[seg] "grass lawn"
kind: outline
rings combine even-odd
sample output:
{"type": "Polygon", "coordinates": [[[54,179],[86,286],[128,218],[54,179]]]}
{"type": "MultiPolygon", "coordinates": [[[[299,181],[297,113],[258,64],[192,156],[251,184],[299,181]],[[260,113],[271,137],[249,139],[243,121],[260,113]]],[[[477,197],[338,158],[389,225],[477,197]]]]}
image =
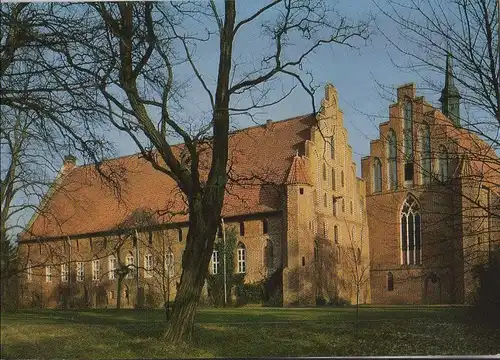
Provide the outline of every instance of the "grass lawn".
{"type": "Polygon", "coordinates": [[[500,354],[500,329],[487,329],[465,319],[466,308],[454,307],[365,307],[361,309],[357,332],[354,308],[311,308],[307,309],[259,308],[203,309],[198,312],[193,344],[173,347],[162,339],[166,327],[162,310],[132,311],[134,310],[25,310],[1,315],[1,358],[124,358],[183,357],[237,357],[292,356],[421,355],[461,355],[500,354]]]}

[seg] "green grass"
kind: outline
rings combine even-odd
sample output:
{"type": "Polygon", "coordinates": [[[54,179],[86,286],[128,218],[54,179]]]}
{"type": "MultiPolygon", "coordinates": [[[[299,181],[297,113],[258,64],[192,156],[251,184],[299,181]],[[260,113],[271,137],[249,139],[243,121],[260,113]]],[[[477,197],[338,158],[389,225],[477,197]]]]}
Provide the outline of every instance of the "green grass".
{"type": "Polygon", "coordinates": [[[1,315],[1,358],[138,358],[167,357],[241,357],[286,356],[427,355],[471,355],[500,353],[500,329],[484,328],[466,319],[466,308],[454,307],[363,307],[360,312],[360,319],[356,331],[355,308],[274,309],[270,308],[202,309],[198,313],[193,343],[181,346],[171,346],[162,339],[166,326],[162,310],[135,311],[129,310],[25,310],[1,315]]]}

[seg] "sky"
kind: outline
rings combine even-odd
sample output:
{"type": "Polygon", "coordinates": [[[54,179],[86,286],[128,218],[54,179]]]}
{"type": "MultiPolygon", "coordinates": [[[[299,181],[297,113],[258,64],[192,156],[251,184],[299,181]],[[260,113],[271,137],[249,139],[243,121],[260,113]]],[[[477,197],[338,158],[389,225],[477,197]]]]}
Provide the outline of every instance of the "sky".
{"type": "MultiPolygon", "coordinates": [[[[357,43],[361,47],[354,49],[340,45],[334,45],[323,49],[309,58],[304,67],[311,71],[317,84],[322,85],[316,94],[316,108],[318,108],[323,93],[323,86],[330,81],[337,89],[339,96],[339,106],[344,112],[344,124],[348,132],[348,140],[353,149],[358,175],[360,175],[360,158],[369,155],[369,141],[378,138],[378,123],[388,120],[388,105],[394,101],[397,87],[405,83],[416,82],[418,95],[425,95],[427,101],[439,108],[439,93],[419,91],[419,75],[408,71],[404,71],[395,66],[393,62],[403,63],[407,60],[390,47],[383,34],[372,28],[372,34],[366,44],[357,43]]],[[[387,36],[397,36],[395,28],[377,9],[372,0],[352,1],[341,1],[336,4],[337,11],[353,20],[366,19],[371,15],[375,17],[378,26],[387,36]]],[[[265,110],[259,117],[262,124],[267,118],[276,121],[303,114],[310,113],[312,109],[309,97],[302,91],[297,90],[288,98],[279,104],[265,110]]],[[[251,29],[238,36],[235,43],[235,55],[247,59],[258,53],[259,42],[255,40],[258,33],[251,29]]],[[[215,81],[217,63],[212,46],[218,46],[215,42],[204,48],[200,47],[196,54],[202,75],[215,81]]],[[[195,117],[205,112],[203,98],[207,95],[199,88],[194,85],[189,94],[189,101],[192,107],[189,116],[195,117]]],[[[123,155],[136,153],[137,149],[126,134],[113,133],[111,137],[115,140],[117,153],[123,155]]],[[[242,18],[254,12],[260,2],[240,2],[239,13],[242,18]]],[[[242,128],[255,125],[250,119],[235,119],[233,128],[242,128]]],[[[444,82],[444,75],[434,74],[436,81],[444,82]]]]}
{"type": "MultiPolygon", "coordinates": [[[[324,94],[323,87],[328,81],[336,87],[339,97],[339,108],[344,112],[344,124],[348,132],[348,141],[353,150],[353,159],[357,166],[357,175],[361,176],[360,159],[369,154],[369,141],[378,138],[378,124],[388,119],[388,106],[396,99],[396,88],[404,83],[415,82],[417,86],[417,94],[426,96],[426,100],[437,107],[440,94],[421,90],[419,81],[422,74],[402,70],[394,65],[393,60],[403,64],[407,60],[389,45],[384,36],[397,37],[397,31],[393,24],[381,15],[372,0],[351,1],[347,0],[339,0],[335,5],[336,10],[353,21],[364,20],[373,15],[378,26],[385,34],[381,34],[373,25],[368,43],[357,42],[358,48],[336,45],[326,47],[309,57],[304,64],[304,70],[309,70],[313,75],[316,84],[321,85],[316,94],[316,110],[324,94]]],[[[175,115],[183,119],[200,119],[210,113],[207,108],[206,95],[189,70],[180,66],[176,73],[176,79],[181,82],[187,81],[191,84],[185,95],[185,111],[175,115]]],[[[310,99],[305,92],[297,90],[284,101],[263,111],[259,116],[260,124],[269,119],[276,121],[312,112],[310,99]]],[[[238,61],[258,64],[260,60],[259,55],[266,51],[266,43],[259,38],[260,28],[250,26],[241,31],[235,40],[234,55],[238,61]]],[[[218,55],[214,48],[218,47],[217,39],[197,47],[195,59],[200,71],[211,88],[214,89],[217,75],[218,55]]],[[[115,155],[122,156],[137,153],[138,149],[128,135],[112,129],[108,135],[115,144],[115,155]]],[[[238,17],[237,21],[254,13],[258,6],[267,3],[261,0],[237,2],[238,17]]],[[[255,122],[247,118],[235,118],[232,122],[232,129],[254,126],[255,122]]],[[[444,74],[434,74],[436,82],[444,83],[444,74]]],[[[304,51],[300,40],[292,46],[297,51],[304,51]]],[[[18,221],[27,222],[32,214],[25,214],[18,221]]],[[[76,163],[82,165],[81,159],[76,163]]],[[[376,0],[382,3],[387,0],[376,0]]],[[[202,35],[203,28],[199,28],[202,35]]]]}

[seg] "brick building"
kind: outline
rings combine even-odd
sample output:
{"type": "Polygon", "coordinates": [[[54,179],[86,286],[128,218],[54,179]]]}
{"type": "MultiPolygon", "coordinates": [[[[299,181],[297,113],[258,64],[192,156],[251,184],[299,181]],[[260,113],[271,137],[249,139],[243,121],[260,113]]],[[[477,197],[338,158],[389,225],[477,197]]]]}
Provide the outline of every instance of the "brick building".
{"type": "MultiPolygon", "coordinates": [[[[314,305],[318,299],[328,302],[344,300],[355,302],[358,295],[361,303],[370,301],[369,280],[369,243],[365,198],[365,182],[356,176],[356,165],[353,161],[335,88],[327,84],[320,111],[315,115],[307,115],[241,130],[230,135],[229,156],[229,178],[223,211],[225,228],[235,228],[238,238],[233,260],[237,272],[245,274],[245,282],[253,283],[279,270],[283,305],[314,305]]],[[[33,218],[28,231],[19,238],[22,266],[26,269],[21,282],[21,298],[25,305],[59,306],[71,303],[76,306],[115,307],[118,297],[123,307],[144,303],[151,306],[158,306],[175,297],[175,285],[180,276],[182,255],[188,228],[184,198],[172,179],[154,169],[148,162],[136,155],[104,161],[100,169],[109,179],[104,179],[93,166],[76,166],[74,157],[68,157],[45,199],[41,213],[33,218]]],[[[214,253],[208,270],[213,273],[221,272],[219,253],[214,253]]],[[[200,145],[200,157],[207,159],[207,147],[200,145]]],[[[181,144],[174,149],[180,157],[184,148],[181,144]]]]}
{"type": "Polygon", "coordinates": [[[463,303],[471,300],[474,289],[472,270],[474,265],[486,261],[493,247],[499,245],[498,206],[499,162],[494,150],[478,137],[460,126],[459,94],[453,83],[451,71],[451,56],[447,61],[446,83],[441,96],[442,111],[435,109],[421,97],[417,97],[414,83],[398,87],[396,102],[389,107],[389,121],[379,124],[380,137],[370,143],[370,156],[362,158],[362,176],[367,182],[367,212],[370,237],[371,279],[372,302],[404,304],[423,303],[463,303]]]}

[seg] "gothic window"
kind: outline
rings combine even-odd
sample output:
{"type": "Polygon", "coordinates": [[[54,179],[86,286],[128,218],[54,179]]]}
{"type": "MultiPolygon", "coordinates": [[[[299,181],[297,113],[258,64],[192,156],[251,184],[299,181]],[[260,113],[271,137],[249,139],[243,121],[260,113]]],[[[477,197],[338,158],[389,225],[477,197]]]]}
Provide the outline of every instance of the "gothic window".
{"type": "Polygon", "coordinates": [[[128,268],[128,272],[126,276],[128,279],[134,278],[134,274],[135,268],[134,270],[135,264],[135,259],[132,253],[129,253],[126,258],[126,264],[128,268]]]}
{"type": "Polygon", "coordinates": [[[219,271],[219,266],[220,262],[219,257],[219,253],[217,250],[213,250],[212,256],[211,258],[212,270],[212,274],[216,275],[219,271]]]}
{"type": "Polygon", "coordinates": [[[417,201],[412,195],[408,195],[404,202],[401,212],[401,247],[402,245],[401,262],[404,265],[420,265],[422,261],[421,226],[420,206],[417,201]]]}
{"type": "Polygon", "coordinates": [[[144,257],[144,276],[149,278],[152,277],[153,265],[153,255],[149,253],[147,253],[144,257]]]}
{"type": "Polygon", "coordinates": [[[394,289],[394,280],[392,272],[388,272],[387,277],[387,290],[389,291],[393,291],[394,289]]]}
{"type": "Polygon", "coordinates": [[[341,174],[341,186],[344,187],[344,172],[342,169],[341,174]]]}
{"type": "Polygon", "coordinates": [[[332,179],[332,190],[336,190],[335,174],[335,170],[333,168],[332,171],[332,175],[331,173],[332,179]]]}
{"type": "Polygon", "coordinates": [[[45,267],[46,273],[46,282],[52,282],[52,266],[49,265],[45,267]]]}
{"type": "Polygon", "coordinates": [[[413,130],[412,107],[412,103],[408,101],[405,104],[404,118],[405,150],[405,154],[406,162],[413,162],[413,130]]]}
{"type": "Polygon", "coordinates": [[[237,250],[237,272],[240,273],[246,273],[246,248],[244,244],[240,242],[238,245],[237,250]]]}
{"type": "Polygon", "coordinates": [[[328,206],[327,202],[328,200],[327,199],[327,195],[325,192],[324,197],[324,207],[326,208],[328,206]]]}
{"type": "Polygon", "coordinates": [[[84,266],[84,262],[77,262],[77,269],[76,280],[79,282],[83,282],[84,280],[85,271],[84,266]]]}
{"type": "Polygon", "coordinates": [[[333,216],[337,216],[337,208],[336,197],[334,196],[332,196],[332,208],[333,216]]]}
{"type": "Polygon", "coordinates": [[[381,192],[382,190],[382,167],[380,159],[376,158],[374,159],[373,168],[373,191],[376,192],[381,192]]]}
{"type": "Polygon", "coordinates": [[[420,133],[421,139],[421,151],[422,173],[422,184],[429,184],[431,176],[431,149],[430,132],[430,128],[427,123],[423,123],[421,129],[420,133]]]}
{"type": "Polygon", "coordinates": [[[337,245],[338,244],[339,238],[339,230],[337,225],[335,225],[334,228],[334,241],[337,245]]]}
{"type": "Polygon", "coordinates": [[[324,163],[322,167],[322,172],[323,180],[326,181],[327,179],[327,173],[326,166],[324,163]]]}
{"type": "Polygon", "coordinates": [[[345,212],[345,201],[346,200],[342,199],[342,212],[345,212]]]}
{"type": "Polygon", "coordinates": [[[68,282],[69,274],[68,268],[68,264],[61,264],[61,282],[68,282]]]}
{"type": "Polygon", "coordinates": [[[116,263],[116,258],[114,255],[110,255],[108,259],[108,276],[110,280],[114,280],[115,279],[116,263]]]}
{"type": "Polygon", "coordinates": [[[391,129],[388,134],[388,145],[387,149],[388,165],[388,170],[389,190],[393,190],[397,189],[398,184],[397,183],[397,141],[396,136],[393,130],[391,129]]]}
{"type": "Polygon", "coordinates": [[[240,236],[244,236],[245,234],[245,228],[244,223],[242,220],[239,224],[239,228],[240,236]]]}
{"type": "Polygon", "coordinates": [[[446,148],[442,145],[439,147],[438,168],[438,180],[442,182],[446,182],[448,179],[448,153],[446,148]]]}

